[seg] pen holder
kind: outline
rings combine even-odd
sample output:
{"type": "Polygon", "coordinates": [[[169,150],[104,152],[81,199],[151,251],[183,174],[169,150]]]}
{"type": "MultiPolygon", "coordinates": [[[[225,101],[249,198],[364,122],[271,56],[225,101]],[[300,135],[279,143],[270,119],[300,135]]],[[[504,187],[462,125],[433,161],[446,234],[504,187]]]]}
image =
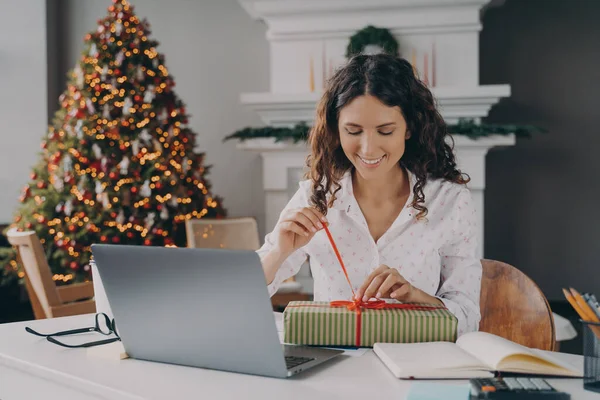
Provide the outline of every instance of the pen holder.
{"type": "Polygon", "coordinates": [[[581,321],[583,326],[583,344],[584,366],[584,389],[600,393],[600,323],[585,321],[581,321]]]}

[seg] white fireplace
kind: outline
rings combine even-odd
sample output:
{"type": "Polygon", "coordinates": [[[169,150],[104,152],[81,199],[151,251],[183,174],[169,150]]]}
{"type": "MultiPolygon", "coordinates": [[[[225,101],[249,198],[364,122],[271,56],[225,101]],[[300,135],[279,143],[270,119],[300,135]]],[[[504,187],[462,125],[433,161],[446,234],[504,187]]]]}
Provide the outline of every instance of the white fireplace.
{"type": "MultiPolygon", "coordinates": [[[[267,25],[266,37],[270,47],[270,91],[262,93],[241,93],[240,102],[256,111],[266,125],[277,126],[291,126],[300,122],[312,124],[316,107],[324,82],[334,69],[345,61],[345,52],[350,36],[367,25],[388,28],[399,42],[401,54],[415,66],[421,78],[427,78],[442,115],[448,123],[455,123],[460,118],[470,118],[479,121],[501,98],[510,96],[510,85],[479,85],[479,49],[480,13],[497,0],[483,0],[238,0],[251,16],[267,25]]],[[[306,143],[276,142],[272,139],[253,139],[238,143],[239,150],[256,152],[262,159],[263,183],[265,194],[266,232],[272,230],[282,209],[296,190],[303,170],[308,151],[306,143]]],[[[515,145],[515,136],[492,136],[475,140],[462,136],[454,136],[457,161],[460,169],[471,176],[470,186],[479,214],[479,255],[483,257],[485,172],[485,161],[488,150],[494,147],[515,145]]],[[[308,283],[305,288],[309,291],[313,288],[308,283]]]]}

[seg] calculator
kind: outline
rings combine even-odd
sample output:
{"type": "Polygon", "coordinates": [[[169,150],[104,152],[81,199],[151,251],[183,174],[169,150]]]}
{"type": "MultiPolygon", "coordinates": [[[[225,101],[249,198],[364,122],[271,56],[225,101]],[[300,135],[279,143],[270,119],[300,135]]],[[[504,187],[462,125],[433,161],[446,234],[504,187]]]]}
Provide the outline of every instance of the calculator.
{"type": "Polygon", "coordinates": [[[470,379],[471,389],[471,399],[508,400],[570,400],[570,396],[568,393],[557,391],[542,378],[514,377],[497,377],[494,378],[470,379]]]}

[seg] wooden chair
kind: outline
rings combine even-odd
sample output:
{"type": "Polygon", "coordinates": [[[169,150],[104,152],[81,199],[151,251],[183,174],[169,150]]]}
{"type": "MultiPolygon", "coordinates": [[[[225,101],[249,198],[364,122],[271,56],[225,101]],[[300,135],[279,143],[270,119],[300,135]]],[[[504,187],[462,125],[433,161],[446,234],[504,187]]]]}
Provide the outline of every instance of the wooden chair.
{"type": "Polygon", "coordinates": [[[94,294],[92,282],[78,283],[57,287],[52,279],[52,273],[48,264],[42,244],[34,231],[19,232],[14,228],[7,233],[8,242],[14,246],[17,252],[18,262],[24,267],[26,289],[29,296],[36,319],[41,319],[76,315],[96,312],[96,305],[93,299],[94,294]]]}
{"type": "MultiPolygon", "coordinates": [[[[186,220],[186,230],[188,247],[203,248],[214,248],[248,250],[256,250],[260,248],[260,242],[257,224],[255,219],[251,217],[241,217],[239,218],[213,219],[202,218],[186,220]]],[[[291,301],[309,300],[311,295],[301,292],[301,285],[292,277],[282,283],[278,291],[271,298],[273,306],[278,309],[285,306],[291,301]]]]}
{"type": "Polygon", "coordinates": [[[482,316],[478,330],[497,335],[525,346],[545,350],[556,350],[555,329],[553,315],[547,300],[537,285],[526,275],[511,265],[493,260],[482,260],[483,274],[482,273],[480,308],[482,316]]]}
{"type": "Polygon", "coordinates": [[[246,250],[257,250],[260,246],[258,230],[256,220],[250,217],[243,217],[239,218],[213,219],[203,218],[186,220],[186,231],[188,247],[195,248],[216,248],[246,250]]]}

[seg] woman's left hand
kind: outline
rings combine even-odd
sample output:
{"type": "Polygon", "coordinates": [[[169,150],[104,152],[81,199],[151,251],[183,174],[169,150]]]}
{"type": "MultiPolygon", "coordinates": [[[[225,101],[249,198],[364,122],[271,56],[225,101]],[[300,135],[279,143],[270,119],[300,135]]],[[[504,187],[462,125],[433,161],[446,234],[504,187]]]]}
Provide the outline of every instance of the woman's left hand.
{"type": "Polygon", "coordinates": [[[382,265],[371,273],[356,293],[356,298],[367,302],[371,297],[382,298],[390,298],[405,302],[412,302],[415,290],[412,285],[401,275],[397,269],[388,267],[387,265],[382,265]]]}
{"type": "Polygon", "coordinates": [[[407,303],[421,303],[445,305],[440,299],[430,295],[417,288],[413,287],[395,268],[391,268],[386,265],[382,265],[371,273],[356,293],[356,299],[361,299],[365,302],[373,297],[380,298],[390,298],[407,303]]]}

